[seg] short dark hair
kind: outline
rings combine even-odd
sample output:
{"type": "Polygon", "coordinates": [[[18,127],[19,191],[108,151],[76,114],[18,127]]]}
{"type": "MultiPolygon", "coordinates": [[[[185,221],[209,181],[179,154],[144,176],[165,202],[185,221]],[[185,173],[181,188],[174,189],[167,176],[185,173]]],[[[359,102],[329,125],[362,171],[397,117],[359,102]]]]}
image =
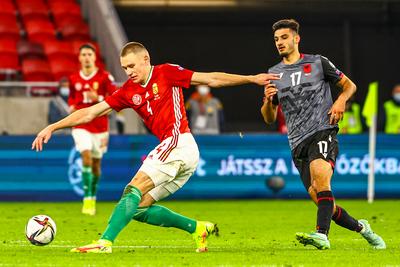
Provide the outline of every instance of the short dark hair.
{"type": "Polygon", "coordinates": [[[283,19],[278,21],[273,24],[272,29],[273,33],[278,30],[281,29],[288,28],[292,30],[298,34],[299,32],[300,25],[299,24],[295,19],[283,19]]]}
{"type": "Polygon", "coordinates": [[[123,57],[130,53],[132,53],[136,54],[143,51],[147,51],[147,49],[141,43],[135,42],[130,42],[126,44],[125,44],[123,48],[122,48],[120,53],[120,57],[123,57]]]}
{"type": "Polygon", "coordinates": [[[84,43],[86,44],[82,44],[79,48],[79,52],[80,52],[84,49],[90,49],[95,53],[96,53],[96,49],[95,46],[89,43],[84,43]]]}

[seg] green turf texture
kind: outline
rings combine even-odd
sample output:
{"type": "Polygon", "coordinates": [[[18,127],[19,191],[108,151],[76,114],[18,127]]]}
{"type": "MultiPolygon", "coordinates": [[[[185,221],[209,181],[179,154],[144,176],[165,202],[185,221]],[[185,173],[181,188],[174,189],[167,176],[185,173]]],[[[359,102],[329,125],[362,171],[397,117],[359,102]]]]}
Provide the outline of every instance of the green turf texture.
{"type": "Polygon", "coordinates": [[[372,228],[384,238],[388,248],[382,252],[371,249],[366,241],[358,234],[341,228],[333,222],[330,235],[331,250],[319,251],[315,248],[298,244],[294,234],[299,231],[313,231],[316,219],[316,207],[309,201],[262,200],[252,201],[170,201],[161,203],[173,210],[198,219],[217,222],[220,228],[220,237],[209,240],[209,253],[195,253],[195,245],[189,234],[176,229],[151,226],[133,221],[121,233],[115,243],[112,254],[76,254],[68,252],[71,248],[87,244],[98,238],[104,229],[115,203],[98,203],[98,215],[93,217],[80,215],[81,203],[0,203],[1,214],[0,219],[0,266],[106,266],[110,267],[125,266],[318,266],[400,266],[400,201],[377,201],[371,205],[363,200],[337,202],[355,217],[368,219],[372,228]],[[27,241],[24,234],[25,225],[30,216],[44,214],[51,216],[57,224],[57,236],[51,244],[43,247],[33,246],[27,241]]]}

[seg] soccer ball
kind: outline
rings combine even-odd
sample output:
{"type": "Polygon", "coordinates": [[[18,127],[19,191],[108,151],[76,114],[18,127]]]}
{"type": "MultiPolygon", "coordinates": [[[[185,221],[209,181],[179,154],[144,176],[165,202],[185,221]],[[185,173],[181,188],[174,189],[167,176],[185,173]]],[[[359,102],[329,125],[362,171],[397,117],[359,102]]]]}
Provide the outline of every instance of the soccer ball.
{"type": "Polygon", "coordinates": [[[46,215],[37,215],[30,218],[26,226],[25,232],[27,238],[33,245],[42,246],[49,244],[54,238],[56,234],[56,225],[54,221],[50,217],[46,215]]]}

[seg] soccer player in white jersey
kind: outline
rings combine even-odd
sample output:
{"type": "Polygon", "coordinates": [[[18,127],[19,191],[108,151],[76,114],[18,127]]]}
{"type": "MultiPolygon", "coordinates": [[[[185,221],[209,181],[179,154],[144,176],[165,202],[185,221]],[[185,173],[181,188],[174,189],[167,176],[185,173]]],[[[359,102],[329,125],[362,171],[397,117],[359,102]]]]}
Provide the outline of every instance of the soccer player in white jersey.
{"type": "Polygon", "coordinates": [[[207,238],[212,234],[217,234],[218,229],[214,223],[195,220],[176,213],[162,206],[153,205],[158,201],[174,193],[186,183],[197,167],[199,156],[198,148],[188,126],[183,100],[182,87],[187,88],[191,85],[205,84],[211,87],[231,86],[252,83],[259,85],[267,85],[271,79],[278,79],[278,75],[267,74],[249,75],[237,75],[218,72],[204,73],[190,71],[177,65],[167,64],[153,66],[150,62],[150,56],[146,48],[140,43],[130,42],[123,47],[120,54],[121,65],[129,78],[122,87],[102,102],[90,107],[79,110],[59,121],[46,127],[37,136],[32,145],[32,149],[39,151],[43,149],[43,143],[47,143],[54,131],[88,122],[97,117],[108,113],[113,109],[117,111],[126,108],[132,108],[141,116],[146,126],[160,140],[160,144],[150,152],[140,168],[126,187],[120,200],[113,212],[106,230],[98,241],[88,245],[72,249],[72,252],[89,253],[111,253],[113,242],[119,233],[132,219],[149,224],[167,227],[175,227],[191,233],[196,243],[198,253],[207,251],[207,238]]]}

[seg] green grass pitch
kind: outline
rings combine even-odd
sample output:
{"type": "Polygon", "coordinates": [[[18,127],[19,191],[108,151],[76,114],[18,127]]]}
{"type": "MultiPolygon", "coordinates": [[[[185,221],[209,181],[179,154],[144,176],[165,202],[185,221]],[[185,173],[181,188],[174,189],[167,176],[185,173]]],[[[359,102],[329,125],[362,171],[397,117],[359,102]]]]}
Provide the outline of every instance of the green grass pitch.
{"type": "Polygon", "coordinates": [[[209,253],[195,254],[195,246],[189,234],[176,229],[151,226],[132,221],[116,240],[112,254],[73,254],[68,251],[75,246],[84,245],[98,238],[104,229],[115,203],[99,203],[97,216],[91,217],[80,214],[80,203],[0,203],[1,214],[0,219],[0,266],[106,266],[110,267],[125,266],[306,266],[400,266],[400,201],[377,201],[371,205],[362,200],[337,202],[357,218],[364,218],[369,220],[373,229],[385,239],[388,248],[383,251],[375,251],[357,234],[341,228],[333,223],[330,232],[331,250],[319,251],[315,248],[298,244],[294,237],[296,232],[313,230],[316,219],[316,207],[309,201],[262,200],[252,201],[163,201],[163,205],[188,216],[217,222],[220,228],[220,237],[209,239],[209,253]],[[46,214],[52,217],[57,225],[57,236],[50,245],[42,247],[33,246],[26,239],[24,233],[25,224],[30,217],[37,214],[46,214]]]}

